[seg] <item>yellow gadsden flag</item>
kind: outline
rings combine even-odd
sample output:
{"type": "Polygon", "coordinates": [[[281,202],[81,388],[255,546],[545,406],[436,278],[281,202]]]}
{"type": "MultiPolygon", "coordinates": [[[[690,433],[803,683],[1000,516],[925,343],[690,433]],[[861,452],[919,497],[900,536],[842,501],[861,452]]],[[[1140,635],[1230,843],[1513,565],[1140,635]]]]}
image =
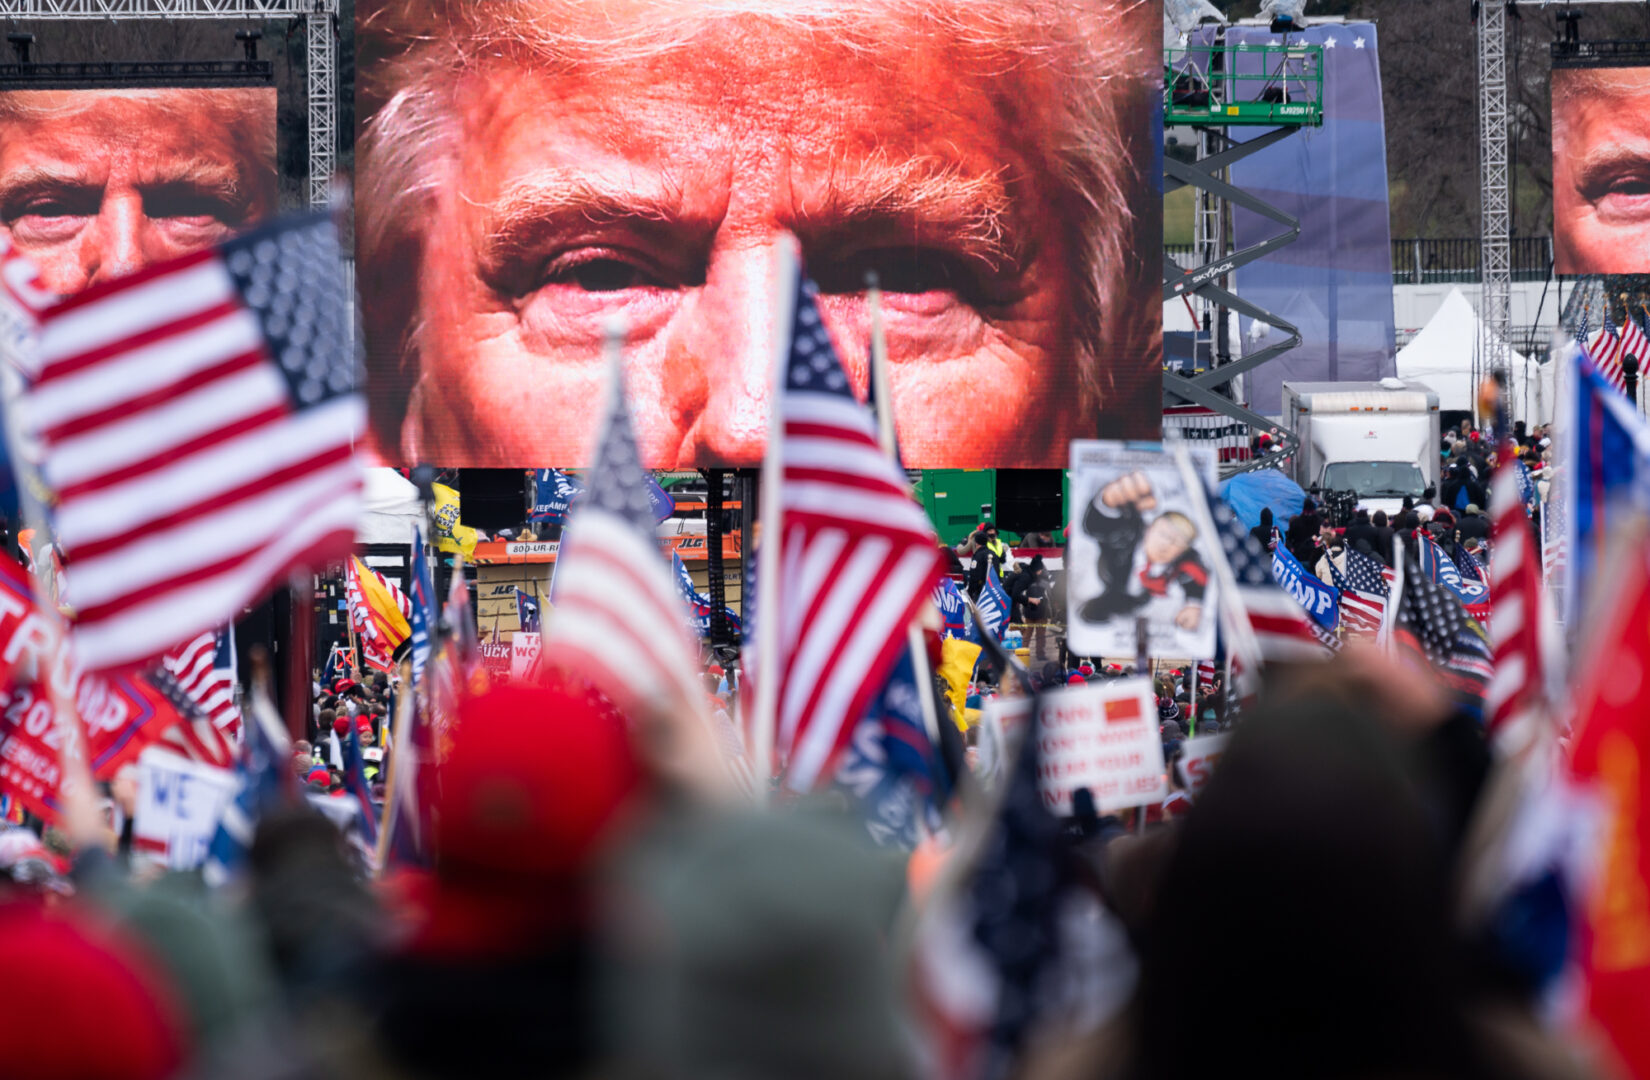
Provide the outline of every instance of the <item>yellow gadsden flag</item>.
{"type": "Polygon", "coordinates": [[[463,525],[460,521],[460,493],[446,485],[434,484],[435,506],[434,525],[437,551],[448,553],[462,554],[466,560],[473,558],[476,545],[482,536],[476,529],[463,525]]]}

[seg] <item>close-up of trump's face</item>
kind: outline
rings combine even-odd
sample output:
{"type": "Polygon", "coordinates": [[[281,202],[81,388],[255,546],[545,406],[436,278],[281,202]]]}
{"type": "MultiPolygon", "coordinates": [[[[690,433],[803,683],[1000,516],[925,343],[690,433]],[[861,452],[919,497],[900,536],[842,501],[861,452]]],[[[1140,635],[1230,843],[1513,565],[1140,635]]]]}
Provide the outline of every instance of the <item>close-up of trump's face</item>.
{"type": "Polygon", "coordinates": [[[1650,272],[1650,68],[1621,69],[1562,69],[1552,72],[1553,199],[1555,271],[1561,274],[1621,274],[1650,272]]]}
{"type": "Polygon", "coordinates": [[[275,213],[277,198],[275,162],[276,103],[273,89],[179,89],[0,91],[0,229],[39,269],[44,287],[60,296],[217,243],[275,213]]]}
{"type": "Polygon", "coordinates": [[[1148,0],[771,0],[625,0],[600,6],[529,0],[508,4],[397,3],[362,12],[363,127],[357,164],[357,230],[375,426],[385,455],[403,460],[486,467],[583,465],[603,398],[602,327],[617,318],[627,327],[626,380],[644,459],[653,468],[754,465],[762,458],[775,353],[775,250],[793,244],[819,290],[826,325],[863,395],[869,330],[866,272],[879,275],[900,449],[910,465],[1058,467],[1069,439],[1102,433],[1155,437],[1158,427],[1160,213],[1149,134],[1160,8],[1148,0]]]}

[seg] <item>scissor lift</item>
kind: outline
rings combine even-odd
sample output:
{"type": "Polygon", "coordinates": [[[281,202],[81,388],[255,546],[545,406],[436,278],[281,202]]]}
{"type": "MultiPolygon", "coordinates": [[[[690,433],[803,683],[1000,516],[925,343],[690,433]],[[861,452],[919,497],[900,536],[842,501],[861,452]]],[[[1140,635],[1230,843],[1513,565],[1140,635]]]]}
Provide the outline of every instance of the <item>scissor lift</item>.
{"type": "MultiPolygon", "coordinates": [[[[1228,310],[1262,321],[1287,335],[1285,339],[1234,360],[1209,343],[1210,366],[1188,375],[1169,370],[1164,371],[1164,405],[1195,404],[1238,420],[1254,431],[1270,432],[1285,457],[1298,451],[1293,434],[1233,400],[1231,380],[1301,344],[1297,327],[1224,288],[1228,274],[1293,242],[1300,234],[1298,219],[1229,183],[1226,170],[1234,163],[1275,144],[1306,126],[1321,126],[1323,119],[1323,48],[1312,44],[1225,45],[1223,31],[1217,31],[1215,42],[1165,50],[1164,116],[1166,126],[1193,126],[1199,133],[1199,158],[1190,164],[1164,155],[1164,195],[1189,185],[1200,191],[1196,235],[1199,266],[1184,270],[1164,255],[1164,301],[1183,295],[1197,298],[1205,316],[1200,326],[1216,329],[1221,341],[1228,310]],[[1240,206],[1279,224],[1280,232],[1242,250],[1232,250],[1224,225],[1230,206],[1240,206]],[[1248,142],[1233,141],[1227,129],[1240,126],[1273,128],[1248,142]]],[[[1275,462],[1270,454],[1227,468],[1237,473],[1275,462]]]]}

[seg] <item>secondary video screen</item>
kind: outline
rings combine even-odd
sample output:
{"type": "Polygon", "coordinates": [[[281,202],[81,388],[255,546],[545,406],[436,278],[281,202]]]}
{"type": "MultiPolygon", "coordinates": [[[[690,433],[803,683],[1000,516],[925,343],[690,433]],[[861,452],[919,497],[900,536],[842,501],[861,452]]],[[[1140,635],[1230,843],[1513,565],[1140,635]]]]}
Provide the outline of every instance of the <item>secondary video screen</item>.
{"type": "Polygon", "coordinates": [[[45,288],[64,296],[155,263],[211,246],[273,215],[277,208],[276,138],[277,100],[275,88],[188,88],[36,90],[0,90],[0,230],[38,266],[45,288]]]}
{"type": "Polygon", "coordinates": [[[357,5],[356,240],[373,425],[379,452],[392,462],[462,467],[583,467],[608,394],[602,329],[616,318],[627,328],[626,385],[646,466],[663,469],[759,464],[775,360],[776,244],[794,241],[819,290],[827,328],[862,397],[868,380],[867,271],[879,275],[900,454],[910,467],[1064,467],[1071,438],[1157,438],[1161,403],[1161,209],[1153,135],[1161,94],[1162,0],[902,4],[649,0],[613,5],[550,0],[517,4],[363,2],[357,5]]]}
{"type": "Polygon", "coordinates": [[[1650,67],[1606,68],[1562,68],[1552,71],[1553,225],[1555,272],[1570,275],[1650,273],[1650,67]]]}

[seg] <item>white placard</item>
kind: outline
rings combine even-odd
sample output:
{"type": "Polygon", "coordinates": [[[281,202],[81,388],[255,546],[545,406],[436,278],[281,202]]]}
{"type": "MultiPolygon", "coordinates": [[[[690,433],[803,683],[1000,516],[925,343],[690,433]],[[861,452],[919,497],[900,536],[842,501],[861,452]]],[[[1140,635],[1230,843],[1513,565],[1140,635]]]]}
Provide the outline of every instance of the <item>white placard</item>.
{"type": "Polygon", "coordinates": [[[139,758],[138,790],[133,821],[133,855],[178,870],[194,869],[203,862],[226,805],[235,797],[237,787],[233,772],[195,762],[165,750],[150,746],[139,758]]]}
{"type": "MultiPolygon", "coordinates": [[[[1046,807],[1055,815],[1070,816],[1073,791],[1088,787],[1100,813],[1163,801],[1168,789],[1155,703],[1149,679],[1138,677],[1059,688],[1042,694],[1038,741],[1040,787],[1046,807]]],[[[1011,744],[1023,737],[1028,709],[1027,699],[995,699],[986,703],[991,724],[1003,730],[1011,744]]]]}
{"type": "Polygon", "coordinates": [[[525,681],[532,677],[531,670],[540,656],[542,635],[535,633],[518,632],[513,635],[511,642],[511,652],[510,673],[512,678],[519,681],[525,681]]]}
{"type": "Polygon", "coordinates": [[[1182,784],[1188,792],[1194,796],[1198,794],[1211,776],[1218,758],[1224,753],[1230,734],[1220,734],[1189,739],[1181,744],[1181,755],[1175,764],[1182,784]]]}
{"type": "MultiPolygon", "coordinates": [[[[1068,649],[1080,656],[1136,656],[1137,647],[1136,619],[1146,619],[1150,655],[1207,660],[1215,655],[1218,590],[1212,571],[1215,537],[1199,535],[1191,502],[1202,494],[1187,490],[1173,459],[1160,444],[1081,440],[1071,443],[1070,526],[1066,564],[1068,649]]],[[[1189,450],[1197,471],[1212,488],[1215,475],[1214,453],[1205,447],[1189,450]]]]}

